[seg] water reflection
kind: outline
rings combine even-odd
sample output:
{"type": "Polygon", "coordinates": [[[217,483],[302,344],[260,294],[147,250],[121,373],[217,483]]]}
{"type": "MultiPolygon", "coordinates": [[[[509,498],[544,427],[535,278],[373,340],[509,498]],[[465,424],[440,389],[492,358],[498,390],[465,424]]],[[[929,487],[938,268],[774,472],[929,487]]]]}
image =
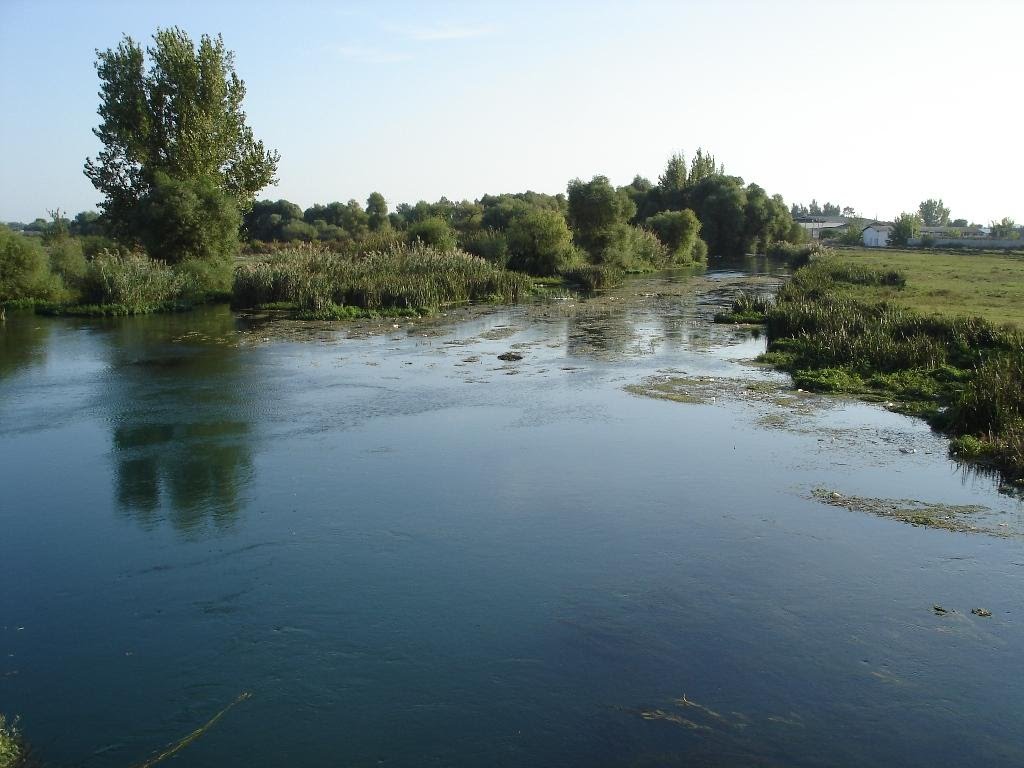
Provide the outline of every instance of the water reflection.
{"type": "Polygon", "coordinates": [[[46,357],[45,351],[49,344],[51,329],[50,323],[30,313],[22,312],[11,312],[6,319],[0,322],[0,377],[11,376],[24,367],[44,364],[46,357]]]}
{"type": "Polygon", "coordinates": [[[208,524],[220,529],[231,526],[240,512],[245,488],[252,476],[252,429],[248,416],[255,387],[237,347],[236,320],[225,306],[179,316],[136,318],[109,326],[110,365],[109,402],[113,438],[116,496],[120,509],[150,528],[166,520],[181,532],[200,533],[208,524]]]}

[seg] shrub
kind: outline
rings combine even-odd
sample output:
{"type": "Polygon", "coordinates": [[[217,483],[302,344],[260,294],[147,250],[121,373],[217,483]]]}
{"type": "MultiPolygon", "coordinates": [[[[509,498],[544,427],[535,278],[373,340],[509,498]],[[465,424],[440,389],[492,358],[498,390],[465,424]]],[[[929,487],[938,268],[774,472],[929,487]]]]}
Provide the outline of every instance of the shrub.
{"type": "Polygon", "coordinates": [[[456,234],[445,220],[438,217],[428,217],[411,225],[408,229],[408,236],[410,241],[419,241],[424,245],[433,247],[440,251],[450,251],[457,248],[457,238],[456,234]]]}
{"type": "Polygon", "coordinates": [[[241,223],[241,218],[235,201],[213,181],[208,179],[187,180],[177,179],[163,173],[157,173],[153,187],[140,201],[135,211],[134,224],[147,253],[155,259],[173,264],[188,260],[232,260],[238,253],[238,234],[241,223]]]}
{"type": "Polygon", "coordinates": [[[53,240],[48,247],[51,270],[62,278],[65,285],[69,287],[79,287],[85,275],[88,265],[80,238],[61,237],[53,240]]]}
{"type": "Polygon", "coordinates": [[[571,235],[563,215],[559,212],[538,209],[514,218],[506,233],[509,253],[508,262],[509,268],[539,276],[547,276],[554,275],[567,264],[572,254],[571,235]]]}
{"type": "Polygon", "coordinates": [[[465,233],[460,236],[460,242],[463,249],[470,253],[481,257],[494,264],[506,267],[508,258],[508,241],[504,233],[491,228],[465,233]]]}
{"type": "MultiPolygon", "coordinates": [[[[658,238],[668,249],[670,259],[678,264],[704,260],[699,258],[694,258],[699,243],[703,243],[699,236],[701,225],[693,211],[687,209],[680,211],[664,211],[647,219],[645,226],[656,234],[658,238]]],[[[705,243],[702,254],[706,257],[707,248],[705,243]]]]}
{"type": "Polygon", "coordinates": [[[61,289],[60,281],[51,272],[47,255],[38,240],[15,233],[5,226],[0,225],[0,302],[25,299],[38,300],[48,300],[54,297],[61,289]]]}

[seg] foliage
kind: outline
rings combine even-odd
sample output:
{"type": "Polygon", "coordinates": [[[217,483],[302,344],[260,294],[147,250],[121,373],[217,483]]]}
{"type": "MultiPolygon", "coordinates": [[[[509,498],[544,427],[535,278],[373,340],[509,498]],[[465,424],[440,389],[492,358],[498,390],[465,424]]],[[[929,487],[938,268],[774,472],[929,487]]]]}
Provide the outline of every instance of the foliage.
{"type": "Polygon", "coordinates": [[[586,251],[596,263],[604,262],[607,250],[622,236],[622,231],[635,212],[635,205],[627,193],[615,190],[606,176],[596,176],[588,183],[576,178],[568,184],[568,218],[577,244],[586,251]]]}
{"type": "Polygon", "coordinates": [[[281,199],[276,201],[264,200],[255,202],[249,211],[245,213],[243,220],[245,231],[250,239],[269,242],[284,240],[283,228],[288,224],[294,221],[302,221],[303,213],[302,208],[286,200],[281,199]]]}
{"type": "Polygon", "coordinates": [[[668,250],[653,233],[638,227],[623,225],[616,229],[614,238],[604,251],[601,263],[624,272],[643,272],[665,266],[668,261],[668,250]]]}
{"type": "Polygon", "coordinates": [[[411,242],[420,241],[423,245],[432,247],[442,251],[449,251],[457,248],[457,235],[445,220],[435,215],[416,222],[408,228],[407,233],[411,242]]]}
{"type": "Polygon", "coordinates": [[[945,207],[942,200],[929,199],[919,203],[918,215],[925,226],[946,226],[949,222],[949,216],[950,212],[949,208],[945,207]]]}
{"type": "Polygon", "coordinates": [[[492,263],[501,266],[506,266],[508,259],[508,241],[504,233],[491,228],[488,228],[467,233],[460,237],[460,246],[468,252],[481,257],[492,263]]]}
{"type": "Polygon", "coordinates": [[[990,225],[992,237],[996,239],[1017,239],[1020,235],[1016,228],[1015,222],[1012,218],[1004,217],[1000,222],[993,221],[990,225]]]}
{"type": "Polygon", "coordinates": [[[524,276],[498,268],[482,259],[455,249],[444,251],[419,243],[357,257],[336,253],[316,245],[296,247],[282,252],[270,261],[243,264],[236,269],[233,293],[235,306],[256,306],[273,302],[291,301],[304,313],[337,313],[337,308],[349,306],[371,310],[406,309],[430,312],[446,304],[470,301],[515,301],[529,286],[524,276]]]}
{"type": "Polygon", "coordinates": [[[751,324],[759,324],[765,322],[766,315],[774,305],[774,300],[769,296],[745,292],[741,292],[734,300],[730,312],[717,313],[714,317],[714,321],[718,323],[751,324]]]}
{"type": "Polygon", "coordinates": [[[644,226],[651,230],[668,249],[670,260],[677,263],[700,261],[697,244],[700,240],[701,224],[693,210],[685,209],[680,211],[664,211],[648,218],[644,226]]]}
{"type": "Polygon", "coordinates": [[[572,236],[561,213],[537,209],[517,217],[512,222],[507,231],[508,255],[508,264],[509,268],[539,276],[550,276],[558,273],[560,269],[568,263],[572,253],[572,236]]]}
{"type": "Polygon", "coordinates": [[[919,234],[921,225],[921,220],[918,215],[904,212],[895,219],[889,238],[889,245],[894,246],[906,246],[909,240],[915,237],[919,234]]]}
{"type": "Polygon", "coordinates": [[[8,722],[3,714],[0,714],[0,768],[20,768],[26,764],[26,751],[22,737],[17,727],[17,721],[8,722]]]}
{"type": "Polygon", "coordinates": [[[101,82],[99,114],[102,123],[93,131],[104,145],[96,160],[88,158],[84,173],[104,196],[103,213],[116,235],[130,239],[149,235],[138,227],[154,220],[137,214],[138,205],[156,192],[159,173],[187,184],[208,179],[243,212],[249,208],[257,191],[274,182],[279,156],[255,139],[241,108],[246,86],[234,71],[234,55],[225,48],[222,37],[201,36],[198,48],[182,29],[158,29],[144,55],[142,47],[126,35],[116,48],[97,52],[96,68],[101,82]],[[145,70],[147,55],[151,66],[145,70]]]}
{"type": "Polygon", "coordinates": [[[5,226],[0,225],[0,302],[25,299],[40,300],[54,299],[60,288],[59,280],[51,273],[47,254],[36,238],[30,238],[12,231],[5,226]]]}
{"type": "Polygon", "coordinates": [[[85,275],[88,265],[81,239],[67,236],[52,241],[47,247],[51,270],[60,277],[64,285],[70,287],[79,287],[85,275]]]}
{"type": "Polygon", "coordinates": [[[154,260],[141,253],[120,254],[104,252],[96,256],[90,264],[83,283],[83,299],[89,303],[115,305],[124,309],[126,314],[138,314],[156,311],[164,308],[178,300],[186,286],[186,278],[162,262],[154,260]]]}
{"type": "Polygon", "coordinates": [[[230,261],[236,255],[238,248],[238,233],[241,221],[235,201],[210,178],[178,179],[158,170],[154,175],[152,186],[141,198],[135,208],[134,227],[149,255],[156,259],[172,264],[185,260],[230,261]]]}
{"type": "Polygon", "coordinates": [[[924,316],[889,302],[859,301],[844,294],[842,286],[871,286],[875,289],[902,288],[905,279],[900,273],[832,259],[819,259],[798,270],[778,294],[778,301],[765,315],[770,349],[765,359],[794,373],[794,383],[805,388],[873,395],[897,401],[895,409],[929,418],[933,424],[963,438],[950,449],[963,458],[989,457],[1010,479],[1024,477],[1024,336],[1012,330],[1002,329],[977,317],[924,316]]]}
{"type": "Polygon", "coordinates": [[[616,284],[621,281],[622,277],[621,271],[612,266],[591,264],[578,264],[563,269],[562,276],[566,283],[580,287],[587,291],[601,290],[616,284]]]}
{"type": "Polygon", "coordinates": [[[385,198],[378,192],[374,192],[369,195],[366,205],[367,222],[370,230],[375,231],[389,225],[388,214],[388,207],[385,198]]]}

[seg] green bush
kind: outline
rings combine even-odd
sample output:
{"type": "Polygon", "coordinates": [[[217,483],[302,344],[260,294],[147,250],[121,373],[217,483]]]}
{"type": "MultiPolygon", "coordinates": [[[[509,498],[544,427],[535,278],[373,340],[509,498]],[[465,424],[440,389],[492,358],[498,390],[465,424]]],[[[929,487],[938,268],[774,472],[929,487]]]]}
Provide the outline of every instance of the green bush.
{"type": "Polygon", "coordinates": [[[51,270],[61,277],[65,286],[70,287],[80,287],[87,270],[88,264],[80,238],[62,237],[52,241],[48,247],[51,270]]]}
{"type": "Polygon", "coordinates": [[[237,255],[239,247],[238,238],[241,218],[235,201],[213,181],[208,179],[184,180],[175,178],[163,173],[157,173],[152,190],[136,206],[134,224],[147,253],[153,258],[173,265],[187,260],[230,261],[237,255]]]}
{"type": "Polygon", "coordinates": [[[15,233],[5,226],[0,225],[0,302],[16,300],[53,300],[60,292],[62,287],[59,279],[51,272],[47,255],[42,246],[36,238],[31,238],[15,233]]]}
{"type": "Polygon", "coordinates": [[[508,259],[508,240],[503,232],[490,228],[465,233],[459,236],[461,247],[468,252],[499,266],[506,266],[508,259]]]}
{"type": "Polygon", "coordinates": [[[419,241],[424,245],[432,247],[440,251],[450,251],[457,248],[457,237],[455,232],[444,219],[437,217],[428,217],[411,225],[408,229],[408,237],[411,242],[419,241]]]}
{"type": "Polygon", "coordinates": [[[692,210],[685,209],[681,211],[664,211],[648,218],[644,224],[646,228],[650,229],[667,248],[670,260],[676,263],[700,262],[706,260],[707,246],[700,238],[701,224],[692,210]]]}
{"type": "Polygon", "coordinates": [[[549,276],[557,274],[560,269],[567,265],[572,255],[571,234],[561,213],[554,211],[537,209],[516,217],[512,221],[506,233],[509,254],[507,263],[509,268],[539,276],[549,276]]]}

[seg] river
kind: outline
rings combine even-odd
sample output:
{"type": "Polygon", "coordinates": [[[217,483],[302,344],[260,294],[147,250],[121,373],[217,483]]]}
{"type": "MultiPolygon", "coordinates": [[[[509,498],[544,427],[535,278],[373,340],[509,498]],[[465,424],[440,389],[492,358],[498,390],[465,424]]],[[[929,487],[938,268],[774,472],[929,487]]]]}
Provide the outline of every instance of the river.
{"type": "Polygon", "coordinates": [[[385,328],[277,321],[216,306],[187,314],[111,320],[52,319],[9,313],[0,343],[0,712],[21,717],[21,729],[48,765],[129,768],[183,738],[245,692],[250,693],[175,758],[188,766],[1024,766],[1024,506],[995,480],[949,461],[945,442],[921,423],[876,406],[788,392],[786,376],[749,364],[765,344],[756,330],[716,326],[709,318],[738,286],[770,291],[776,279],[760,261],[711,271],[636,278],[592,301],[558,295],[523,306],[458,312],[431,322],[389,321],[385,328]],[[815,499],[814,489],[864,498],[979,506],[979,533],[924,528],[815,499]],[[669,380],[687,380],[700,391],[672,400],[642,395],[669,380]]]}

